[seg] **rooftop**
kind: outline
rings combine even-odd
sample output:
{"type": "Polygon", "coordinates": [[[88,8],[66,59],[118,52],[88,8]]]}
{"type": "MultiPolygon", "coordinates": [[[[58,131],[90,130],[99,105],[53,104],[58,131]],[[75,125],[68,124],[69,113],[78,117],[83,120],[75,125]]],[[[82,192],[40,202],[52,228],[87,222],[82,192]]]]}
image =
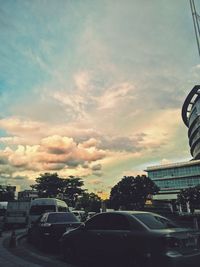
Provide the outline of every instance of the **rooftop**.
{"type": "Polygon", "coordinates": [[[148,167],[147,167],[145,171],[147,172],[150,171],[165,169],[176,168],[183,167],[187,166],[185,167],[196,165],[200,165],[200,160],[192,160],[190,161],[177,163],[173,163],[167,164],[159,165],[148,167]]]}

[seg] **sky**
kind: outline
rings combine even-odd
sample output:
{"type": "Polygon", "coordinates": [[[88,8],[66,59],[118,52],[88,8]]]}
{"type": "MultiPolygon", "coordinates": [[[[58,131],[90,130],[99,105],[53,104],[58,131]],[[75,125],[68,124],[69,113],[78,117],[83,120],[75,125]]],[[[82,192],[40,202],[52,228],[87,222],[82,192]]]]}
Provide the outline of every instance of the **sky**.
{"type": "MultiPolygon", "coordinates": [[[[181,117],[181,111],[184,100],[194,85],[199,84],[200,64],[194,32],[189,0],[58,0],[0,0],[0,184],[16,184],[23,190],[34,184],[37,177],[45,172],[58,173],[60,177],[66,178],[72,175],[82,178],[87,189],[105,198],[109,195],[110,189],[126,175],[142,175],[147,167],[161,164],[186,161],[191,159],[186,128],[181,117]]],[[[200,14],[200,0],[196,1],[196,7],[200,14]]]]}

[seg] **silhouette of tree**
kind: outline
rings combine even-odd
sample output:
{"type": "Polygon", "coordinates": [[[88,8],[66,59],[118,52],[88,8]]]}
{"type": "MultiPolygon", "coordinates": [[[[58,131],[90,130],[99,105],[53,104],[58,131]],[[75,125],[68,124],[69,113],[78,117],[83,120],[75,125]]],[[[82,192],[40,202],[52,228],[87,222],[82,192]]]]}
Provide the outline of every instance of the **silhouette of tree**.
{"type": "Polygon", "coordinates": [[[184,204],[189,203],[190,209],[193,214],[195,207],[200,207],[200,185],[196,185],[198,186],[188,188],[186,189],[182,189],[177,196],[177,199],[180,204],[184,204]]]}
{"type": "Polygon", "coordinates": [[[74,207],[77,200],[79,196],[81,196],[85,191],[85,190],[81,188],[85,185],[81,178],[72,176],[70,176],[66,178],[60,178],[57,173],[43,173],[45,174],[40,174],[40,175],[36,180],[36,184],[32,185],[31,184],[31,188],[37,190],[39,193],[39,197],[55,197],[60,198],[66,201],[68,205],[74,207]]]}
{"type": "Polygon", "coordinates": [[[131,176],[127,176],[123,177],[121,181],[116,184],[111,190],[109,201],[110,204],[112,208],[117,209],[123,209],[138,210],[143,209],[146,201],[149,195],[153,195],[157,193],[159,189],[152,180],[145,176],[146,175],[139,176],[139,175],[135,177],[131,176]]]}
{"type": "Polygon", "coordinates": [[[102,201],[100,197],[94,193],[84,193],[78,200],[76,206],[77,209],[83,208],[86,212],[100,212],[101,205],[101,201],[102,201]]]}

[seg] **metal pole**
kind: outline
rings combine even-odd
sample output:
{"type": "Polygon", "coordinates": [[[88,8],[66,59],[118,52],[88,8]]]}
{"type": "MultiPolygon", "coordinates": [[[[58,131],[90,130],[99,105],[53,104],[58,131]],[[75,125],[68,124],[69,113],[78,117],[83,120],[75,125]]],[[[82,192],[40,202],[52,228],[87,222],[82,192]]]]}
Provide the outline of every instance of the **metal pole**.
{"type": "Polygon", "coordinates": [[[190,0],[190,4],[192,15],[194,27],[196,40],[197,42],[198,52],[200,57],[200,47],[199,40],[200,30],[198,22],[198,19],[195,6],[194,0],[190,0]]]}

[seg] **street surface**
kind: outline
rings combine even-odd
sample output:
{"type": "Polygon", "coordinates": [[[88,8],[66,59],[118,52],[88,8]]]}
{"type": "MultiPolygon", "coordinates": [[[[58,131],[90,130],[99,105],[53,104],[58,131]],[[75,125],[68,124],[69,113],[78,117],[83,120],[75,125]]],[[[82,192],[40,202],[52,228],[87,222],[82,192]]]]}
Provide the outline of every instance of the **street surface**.
{"type": "MultiPolygon", "coordinates": [[[[26,242],[26,238],[23,238],[18,241],[18,244],[16,248],[9,248],[9,239],[11,235],[10,231],[6,232],[4,232],[0,238],[0,266],[11,267],[66,267],[76,267],[76,266],[62,262],[58,255],[53,253],[51,254],[43,253],[39,251],[31,245],[30,245],[26,242]]],[[[22,233],[25,231],[23,230],[19,230],[15,233],[17,234],[22,233]]]]}

